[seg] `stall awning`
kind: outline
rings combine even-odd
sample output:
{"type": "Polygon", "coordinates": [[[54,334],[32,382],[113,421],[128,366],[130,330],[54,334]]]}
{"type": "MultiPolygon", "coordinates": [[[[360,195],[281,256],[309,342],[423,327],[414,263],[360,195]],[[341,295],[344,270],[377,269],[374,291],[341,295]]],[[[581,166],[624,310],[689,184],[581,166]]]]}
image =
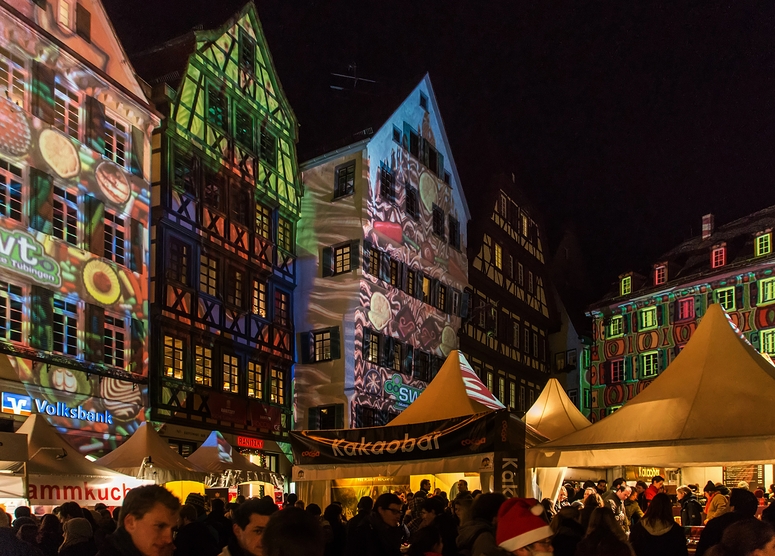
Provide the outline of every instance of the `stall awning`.
{"type": "Polygon", "coordinates": [[[590,421],[580,412],[570,399],[556,378],[550,378],[538,398],[525,415],[524,421],[549,439],[554,440],[576,431],[583,429],[591,425],[590,421]]]}
{"type": "Polygon", "coordinates": [[[234,482],[260,481],[273,484],[279,487],[283,485],[283,477],[266,468],[255,465],[232,447],[219,431],[213,431],[199,448],[186,458],[195,467],[204,472],[221,477],[225,474],[228,474],[227,486],[234,482]]]}

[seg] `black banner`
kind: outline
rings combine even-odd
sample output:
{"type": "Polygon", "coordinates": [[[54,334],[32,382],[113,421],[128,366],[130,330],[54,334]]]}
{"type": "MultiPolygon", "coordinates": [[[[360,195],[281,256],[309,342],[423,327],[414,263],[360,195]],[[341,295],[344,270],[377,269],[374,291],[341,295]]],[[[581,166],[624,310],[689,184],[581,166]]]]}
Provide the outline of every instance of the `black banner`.
{"type": "Polygon", "coordinates": [[[501,492],[508,498],[516,496],[525,496],[527,480],[526,475],[527,471],[524,465],[525,458],[526,434],[524,423],[514,414],[504,410],[496,413],[495,426],[496,430],[493,477],[493,486],[495,491],[501,492]]]}

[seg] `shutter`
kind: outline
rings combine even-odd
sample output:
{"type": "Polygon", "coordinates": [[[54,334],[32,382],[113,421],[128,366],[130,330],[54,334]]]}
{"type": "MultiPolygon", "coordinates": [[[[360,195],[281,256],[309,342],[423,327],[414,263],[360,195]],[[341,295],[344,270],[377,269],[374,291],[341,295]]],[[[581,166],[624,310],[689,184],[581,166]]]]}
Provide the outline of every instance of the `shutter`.
{"type": "Polygon", "coordinates": [[[436,309],[438,297],[439,291],[439,287],[440,285],[438,279],[432,279],[431,282],[429,304],[436,309]]]}
{"type": "Polygon", "coordinates": [[[671,325],[676,321],[676,317],[678,313],[677,308],[679,301],[677,301],[668,304],[668,324],[671,325]]]}
{"type": "Polygon", "coordinates": [[[466,319],[469,317],[470,309],[469,311],[470,301],[470,293],[466,291],[462,292],[461,301],[460,316],[462,319],[466,319]]]}
{"type": "Polygon", "coordinates": [[[104,225],[105,219],[104,208],[104,204],[99,200],[93,196],[87,195],[84,200],[85,218],[86,218],[84,231],[87,248],[90,252],[98,256],[108,256],[105,252],[104,233],[104,225]]]}
{"type": "Polygon", "coordinates": [[[437,152],[438,163],[438,176],[443,180],[445,172],[444,167],[444,156],[439,152],[437,152]]]}
{"type": "Polygon", "coordinates": [[[415,271],[415,286],[414,297],[419,300],[423,302],[423,292],[424,276],[421,271],[415,271]]]}
{"type": "Polygon", "coordinates": [[[446,286],[445,304],[443,309],[446,314],[454,315],[457,311],[453,306],[452,299],[454,290],[450,286],[446,286]]]}
{"type": "Polygon", "coordinates": [[[660,374],[665,368],[665,358],[666,360],[665,354],[665,350],[661,349],[659,350],[658,351],[658,365],[659,363],[658,374],[660,374]]]}
{"type": "Polygon", "coordinates": [[[144,176],[143,170],[145,150],[145,136],[141,129],[132,126],[131,142],[130,171],[132,174],[143,178],[144,176]]]}
{"type": "Polygon", "coordinates": [[[421,137],[420,142],[421,154],[421,161],[424,166],[428,167],[429,159],[429,152],[431,147],[430,142],[421,137]]]}
{"type": "Polygon", "coordinates": [[[633,321],[631,322],[632,326],[632,331],[634,332],[638,332],[640,327],[639,318],[639,311],[636,310],[628,317],[633,321]]]}
{"type": "Polygon", "coordinates": [[[404,351],[403,363],[402,372],[407,375],[412,377],[414,347],[410,344],[406,344],[404,351]]]}
{"type": "Polygon", "coordinates": [[[144,247],[145,227],[143,223],[133,218],[130,221],[130,251],[129,266],[130,270],[140,273],[142,273],[145,262],[144,257],[145,252],[144,247]]]}
{"type": "Polygon", "coordinates": [[[85,335],[86,343],[84,356],[86,360],[97,363],[102,363],[104,360],[104,308],[90,304],[86,304],[85,319],[86,317],[86,331],[85,335]]]}
{"type": "Polygon", "coordinates": [[[310,430],[319,430],[319,408],[315,407],[311,407],[307,409],[308,413],[308,424],[307,428],[310,430]]]}
{"type": "Polygon", "coordinates": [[[365,239],[363,241],[363,268],[362,268],[365,273],[368,273],[370,265],[371,256],[375,255],[374,254],[371,242],[365,239]]]}
{"type": "Polygon", "coordinates": [[[705,301],[706,295],[696,295],[695,298],[695,317],[698,318],[704,316],[705,305],[705,301]]]}
{"type": "Polygon", "coordinates": [[[749,284],[749,299],[750,307],[754,307],[758,305],[758,281],[755,280],[749,284]]]}
{"type": "Polygon", "coordinates": [[[406,263],[401,263],[400,271],[401,273],[401,289],[406,293],[411,295],[408,286],[408,276],[411,271],[406,263]]]}
{"type": "Polygon", "coordinates": [[[735,311],[740,311],[744,309],[743,295],[744,291],[744,285],[737,285],[735,288],[735,311]]]}
{"type": "Polygon", "coordinates": [[[31,314],[30,321],[30,332],[29,343],[31,347],[40,350],[50,351],[52,347],[53,300],[53,292],[42,287],[33,285],[31,288],[30,303],[31,314]]]}
{"type": "Polygon", "coordinates": [[[760,334],[758,331],[754,331],[749,335],[749,340],[753,347],[759,352],[761,348],[760,343],[760,334]]]}
{"type": "Polygon", "coordinates": [[[47,0],[33,0],[34,4],[41,8],[45,10],[47,7],[47,0]]]}
{"type": "Polygon", "coordinates": [[[410,124],[404,121],[403,126],[403,130],[402,143],[405,150],[409,151],[410,134],[413,130],[410,124]]]}
{"type": "Polygon", "coordinates": [[[76,9],[76,34],[88,42],[91,42],[91,13],[81,4],[77,2],[76,9]]]}
{"type": "Polygon", "coordinates": [[[322,251],[321,263],[322,277],[327,277],[333,275],[333,247],[324,247],[322,251]]]}
{"type": "Polygon", "coordinates": [[[89,96],[85,96],[84,101],[85,113],[87,119],[85,129],[85,144],[101,155],[105,153],[105,110],[103,105],[96,98],[89,96]]]}
{"type": "Polygon", "coordinates": [[[30,168],[30,181],[31,185],[30,190],[29,208],[30,226],[31,228],[46,234],[53,234],[53,177],[35,168],[30,168]]]}
{"type": "Polygon", "coordinates": [[[391,337],[387,336],[383,336],[381,344],[381,351],[379,360],[382,367],[392,368],[392,357],[394,346],[395,340],[391,337]]]}
{"type": "Polygon", "coordinates": [[[51,125],[55,124],[55,70],[38,61],[32,61],[31,108],[34,116],[51,125]]]}
{"type": "Polygon", "coordinates": [[[610,367],[610,362],[606,361],[600,364],[598,368],[598,384],[603,385],[608,384],[609,380],[608,376],[610,367]]]}
{"type": "Polygon", "coordinates": [[[331,360],[341,359],[341,340],[340,331],[339,327],[332,327],[330,331],[331,360]]]}
{"type": "Polygon", "coordinates": [[[659,305],[656,307],[657,319],[657,323],[660,328],[663,324],[663,320],[664,305],[659,305]]]}
{"type": "Polygon", "coordinates": [[[630,333],[632,326],[632,322],[633,314],[627,313],[622,315],[622,320],[623,326],[622,328],[624,336],[630,333]]]}
{"type": "Polygon", "coordinates": [[[353,240],[350,245],[350,270],[357,270],[360,263],[360,240],[353,240]]]}
{"type": "Polygon", "coordinates": [[[344,429],[344,404],[337,404],[334,406],[335,416],[335,427],[338,429],[344,429]]]}
{"type": "Polygon", "coordinates": [[[624,381],[632,380],[636,380],[636,378],[633,367],[632,362],[632,357],[626,356],[624,359],[624,381]]]}
{"type": "Polygon", "coordinates": [[[383,252],[384,253],[380,253],[381,259],[380,270],[380,274],[379,278],[383,281],[389,283],[390,281],[390,267],[391,259],[388,254],[383,252]]]}
{"type": "Polygon", "coordinates": [[[315,361],[314,353],[312,349],[312,334],[309,332],[301,332],[299,338],[299,359],[302,364],[308,364],[315,361]]]}
{"type": "Polygon", "coordinates": [[[130,372],[140,375],[144,375],[145,357],[145,342],[148,335],[146,333],[146,322],[136,319],[131,319],[130,331],[131,337],[131,353],[130,372]]]}

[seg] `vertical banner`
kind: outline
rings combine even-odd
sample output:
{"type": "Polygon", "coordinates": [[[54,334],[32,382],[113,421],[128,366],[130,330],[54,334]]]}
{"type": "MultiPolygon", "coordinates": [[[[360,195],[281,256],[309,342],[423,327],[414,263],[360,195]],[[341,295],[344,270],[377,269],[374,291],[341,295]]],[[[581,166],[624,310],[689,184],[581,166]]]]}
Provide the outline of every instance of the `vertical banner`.
{"type": "Polygon", "coordinates": [[[527,470],[525,466],[525,426],[517,416],[509,411],[496,412],[496,417],[494,425],[495,445],[495,452],[493,470],[493,490],[502,492],[507,498],[519,496],[525,496],[527,470]]]}

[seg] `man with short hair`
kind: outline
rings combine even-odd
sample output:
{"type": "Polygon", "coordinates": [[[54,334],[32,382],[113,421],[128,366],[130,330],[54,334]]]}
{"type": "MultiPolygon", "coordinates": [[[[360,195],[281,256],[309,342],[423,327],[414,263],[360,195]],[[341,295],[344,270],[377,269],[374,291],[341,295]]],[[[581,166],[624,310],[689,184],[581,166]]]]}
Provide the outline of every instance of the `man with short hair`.
{"type": "Polygon", "coordinates": [[[414,495],[408,512],[412,519],[414,519],[420,516],[420,512],[425,499],[429,495],[431,487],[431,482],[427,478],[420,481],[420,489],[414,495]]]}
{"type": "Polygon", "coordinates": [[[549,525],[543,518],[544,510],[538,500],[530,498],[512,498],[505,501],[499,509],[496,533],[496,542],[499,548],[508,553],[520,556],[531,556],[538,553],[553,553],[551,538],[553,534],[549,525]]]}
{"type": "Polygon", "coordinates": [[[732,509],[708,521],[701,534],[696,550],[696,556],[701,556],[712,547],[720,543],[724,532],[729,526],[741,520],[754,517],[758,509],[758,501],[753,493],[748,490],[737,488],[732,488],[729,500],[729,507],[732,509]]]}
{"type": "Polygon", "coordinates": [[[645,492],[648,488],[648,485],[643,481],[637,481],[635,488],[638,495],[637,500],[639,506],[641,510],[645,512],[648,506],[647,502],[645,498],[645,492]]]}
{"type": "Polygon", "coordinates": [[[175,548],[174,556],[218,556],[220,549],[206,528],[202,527],[197,521],[197,511],[195,507],[191,505],[184,505],[180,508],[179,515],[179,528],[174,540],[175,548]]]}
{"type": "Polygon", "coordinates": [[[601,497],[606,495],[607,489],[607,480],[603,479],[601,479],[597,482],[596,489],[598,493],[601,497]]]}
{"type": "MultiPolygon", "coordinates": [[[[401,507],[401,499],[393,493],[386,493],[379,496],[374,505],[374,511],[355,528],[347,538],[346,556],[399,556],[405,528],[400,527],[401,507]]],[[[427,498],[423,497],[420,499],[424,502],[427,498]]],[[[421,515],[419,509],[417,515],[421,515]]]]}
{"type": "Polygon", "coordinates": [[[367,519],[371,513],[374,503],[373,499],[369,496],[363,496],[359,501],[357,505],[357,514],[347,522],[347,529],[348,535],[365,519],[367,519]]]}
{"type": "Polygon", "coordinates": [[[644,497],[648,506],[655,495],[662,491],[664,483],[664,478],[656,474],[651,480],[651,484],[644,493],[644,497]]]}
{"type": "Polygon", "coordinates": [[[252,499],[240,505],[233,513],[233,529],[234,535],[219,556],[264,556],[263,547],[263,534],[271,517],[278,509],[270,497],[266,496],[260,499],[252,499]]]}
{"type": "Polygon", "coordinates": [[[611,499],[615,499],[620,486],[626,485],[625,479],[620,477],[614,480],[611,485],[611,490],[607,492],[603,498],[604,501],[607,501],[611,499]]]}
{"type": "Polygon", "coordinates": [[[319,520],[309,513],[298,508],[290,507],[273,515],[269,520],[263,535],[263,550],[265,556],[323,556],[326,546],[323,532],[319,520]]]}
{"type": "Polygon", "coordinates": [[[621,483],[611,497],[607,498],[606,502],[613,512],[617,522],[626,533],[628,530],[628,522],[626,514],[625,502],[632,492],[631,487],[621,483]]]}
{"type": "Polygon", "coordinates": [[[123,501],[116,531],[105,538],[104,543],[97,556],[169,556],[174,550],[172,534],[178,520],[179,500],[165,488],[158,485],[146,485],[129,490],[123,501]]]}

